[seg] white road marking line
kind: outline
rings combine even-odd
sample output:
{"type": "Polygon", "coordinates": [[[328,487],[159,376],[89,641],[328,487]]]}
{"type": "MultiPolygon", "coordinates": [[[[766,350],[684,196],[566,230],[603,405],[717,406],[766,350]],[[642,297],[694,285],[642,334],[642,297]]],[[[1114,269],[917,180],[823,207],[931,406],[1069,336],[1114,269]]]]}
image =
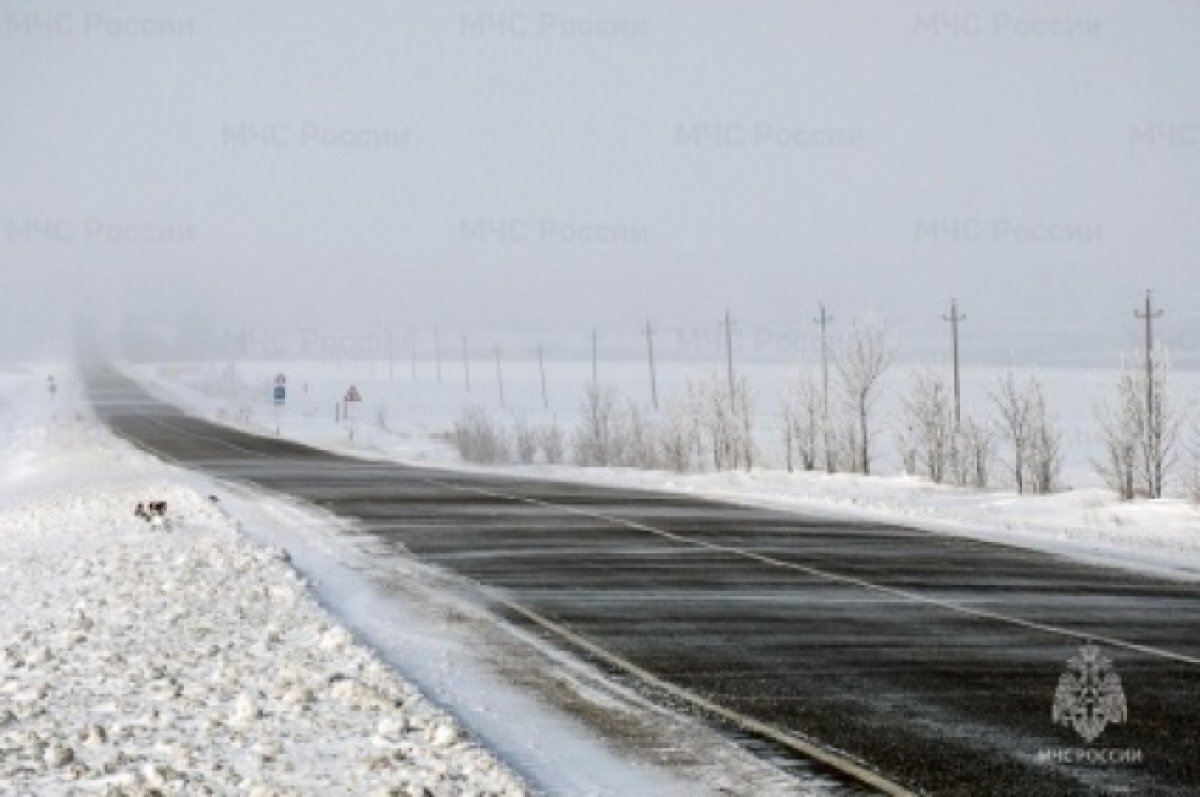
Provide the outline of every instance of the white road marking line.
{"type": "MultiPolygon", "coordinates": [[[[566,512],[645,532],[688,545],[754,560],[779,568],[800,572],[827,580],[848,584],[908,601],[930,605],[969,616],[1017,626],[1070,639],[1097,642],[1159,658],[1200,666],[1200,658],[1107,636],[1087,633],[968,606],[809,566],[780,560],[740,548],[698,540],[644,524],[584,509],[523,496],[502,493],[482,488],[457,485],[432,479],[419,479],[424,483],[459,492],[473,493],[503,500],[520,502],[566,512]]],[[[177,428],[139,410],[139,415],[178,433],[215,442],[245,453],[270,459],[276,458],[267,452],[255,451],[206,435],[177,428]]]]}
{"type": "Polygon", "coordinates": [[[179,428],[167,423],[161,419],[146,413],[138,409],[139,416],[155,424],[189,437],[206,440],[253,456],[271,459],[276,458],[268,453],[245,448],[221,439],[179,428]]]}
{"type": "MultiPolygon", "coordinates": [[[[912,602],[936,606],[954,612],[1078,640],[1096,641],[1151,656],[1200,666],[1200,659],[1162,649],[1105,636],[1094,635],[967,606],[796,563],[787,562],[740,548],[698,540],[644,524],[588,510],[527,497],[418,477],[421,482],[457,492],[472,493],[502,500],[524,503],[586,517],[648,533],[691,546],[733,555],[829,580],[847,584],[912,602]]],[[[856,780],[889,795],[909,797],[913,793],[841,754],[821,747],[800,737],[712,702],[684,688],[668,682],[502,595],[496,589],[484,587],[503,605],[594,655],[665,691],[810,758],[819,761],[856,780]]],[[[139,412],[154,422],[182,434],[219,443],[254,456],[275,459],[270,453],[246,449],[208,435],[182,430],[139,412]]]]}
{"type": "MultiPolygon", "coordinates": [[[[661,678],[503,595],[497,589],[479,584],[496,601],[595,656],[623,670],[653,686],[725,719],[750,732],[771,740],[805,757],[817,761],[858,782],[891,797],[915,797],[914,793],[839,752],[822,747],[813,742],[710,701],[701,696],[661,678]]],[[[253,452],[204,434],[182,430],[139,411],[139,415],[180,434],[222,443],[258,456],[275,459],[274,455],[266,452],[253,452]]],[[[419,479],[423,483],[440,487],[449,487],[435,480],[419,479]]],[[[523,499],[477,490],[483,494],[517,500],[523,499]]],[[[173,462],[177,461],[160,451],[159,455],[173,462]]],[[[467,489],[450,486],[455,492],[467,489]]],[[[532,501],[551,507],[555,505],[532,501]]]]}
{"type": "Polygon", "coordinates": [[[669,682],[533,611],[507,598],[496,589],[485,587],[486,592],[496,601],[590,654],[662,691],[733,723],[746,731],[770,740],[803,756],[816,761],[860,783],[891,797],[915,797],[913,792],[877,773],[845,754],[823,747],[816,743],[713,702],[685,688],[669,682]]]}
{"type": "MultiPolygon", "coordinates": [[[[1159,658],[1200,666],[1200,658],[1107,636],[1087,633],[968,606],[805,565],[784,561],[733,546],[722,545],[680,535],[645,524],[584,509],[523,496],[502,493],[482,488],[457,485],[432,479],[419,479],[424,483],[459,492],[466,492],[558,510],[645,532],[688,545],[754,560],[779,568],[801,572],[827,580],[844,583],[909,601],[934,606],[962,614],[1013,625],[1071,639],[1097,642],[1159,658]]],[[[274,459],[273,454],[249,449],[206,435],[177,428],[139,410],[140,416],[181,434],[218,443],[254,456],[274,459]]]]}
{"type": "Polygon", "coordinates": [[[655,535],[688,545],[753,560],[779,568],[796,571],[827,580],[851,585],[908,601],[930,605],[969,616],[1013,625],[1054,635],[1080,640],[1097,642],[1159,658],[1200,666],[1199,658],[1155,647],[1010,616],[998,612],[974,608],[957,603],[809,566],[777,559],[745,549],[695,539],[645,524],[585,509],[559,504],[525,496],[507,494],[481,488],[430,480],[424,480],[429,484],[461,492],[475,493],[498,499],[531,504],[583,516],[655,535]]]}

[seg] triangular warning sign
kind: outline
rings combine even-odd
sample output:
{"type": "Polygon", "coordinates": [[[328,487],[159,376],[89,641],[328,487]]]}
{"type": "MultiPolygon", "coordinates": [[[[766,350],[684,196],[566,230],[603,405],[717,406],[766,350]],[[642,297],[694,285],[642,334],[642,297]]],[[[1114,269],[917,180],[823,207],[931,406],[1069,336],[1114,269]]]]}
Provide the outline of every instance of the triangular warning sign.
{"type": "Polygon", "coordinates": [[[351,385],[348,390],[345,397],[345,402],[361,402],[362,400],[360,393],[355,385],[351,385]]]}

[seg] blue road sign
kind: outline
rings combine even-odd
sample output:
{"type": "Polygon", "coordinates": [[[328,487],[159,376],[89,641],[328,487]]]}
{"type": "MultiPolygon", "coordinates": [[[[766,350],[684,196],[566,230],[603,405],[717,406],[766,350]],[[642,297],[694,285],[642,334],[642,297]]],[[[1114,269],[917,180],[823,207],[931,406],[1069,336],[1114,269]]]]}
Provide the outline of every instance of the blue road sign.
{"type": "Polygon", "coordinates": [[[286,387],[281,385],[274,388],[274,401],[275,405],[280,406],[284,405],[286,401],[286,387]]]}

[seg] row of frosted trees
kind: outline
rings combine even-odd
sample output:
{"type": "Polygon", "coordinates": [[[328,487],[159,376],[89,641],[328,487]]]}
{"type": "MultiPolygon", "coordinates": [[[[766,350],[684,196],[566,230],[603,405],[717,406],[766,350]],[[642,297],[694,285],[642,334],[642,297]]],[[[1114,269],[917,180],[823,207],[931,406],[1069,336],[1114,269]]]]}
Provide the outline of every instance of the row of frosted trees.
{"type": "MultiPolygon", "coordinates": [[[[557,420],[539,424],[516,418],[507,424],[479,406],[464,410],[451,437],[465,460],[487,463],[573,462],[581,466],[662,469],[677,471],[750,469],[759,463],[760,446],[776,434],[787,470],[873,474],[882,446],[893,445],[903,471],[939,483],[982,489],[1003,485],[1024,493],[1048,494],[1062,487],[1063,437],[1058,420],[1048,408],[1046,382],[1039,376],[1005,372],[988,387],[986,402],[962,414],[949,379],[938,368],[912,368],[887,423],[880,416],[880,400],[897,351],[886,323],[869,316],[857,321],[832,350],[829,369],[800,373],[783,395],[777,427],[766,438],[756,430],[751,388],[745,375],[715,370],[689,382],[681,395],[658,411],[620,396],[612,386],[588,384],[571,429],[564,429],[557,420]],[[881,442],[886,427],[892,434],[881,442]]],[[[1183,482],[1200,498],[1200,466],[1180,474],[1182,460],[1200,461],[1192,447],[1181,442],[1186,414],[1173,404],[1166,354],[1160,348],[1149,362],[1121,369],[1108,397],[1094,408],[1101,454],[1093,465],[1108,485],[1123,498],[1161,497],[1169,484],[1183,482]]]]}

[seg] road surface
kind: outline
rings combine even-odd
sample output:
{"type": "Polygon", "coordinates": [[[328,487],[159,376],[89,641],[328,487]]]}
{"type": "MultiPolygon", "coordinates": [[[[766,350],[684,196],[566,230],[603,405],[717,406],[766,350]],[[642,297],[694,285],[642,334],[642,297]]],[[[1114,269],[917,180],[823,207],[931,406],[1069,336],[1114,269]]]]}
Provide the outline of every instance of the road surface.
{"type": "Polygon", "coordinates": [[[373,534],[425,561],[497,589],[505,598],[494,607],[510,620],[537,628],[596,663],[670,685],[654,692],[681,706],[693,698],[717,709],[703,714],[724,725],[739,717],[772,734],[829,751],[837,761],[859,762],[884,782],[932,794],[1194,794],[1200,792],[1200,599],[1197,586],[1071,562],[1046,554],[862,521],[844,522],[671,495],[366,462],[207,423],[160,403],[112,371],[97,371],[88,380],[98,415],[120,435],[147,450],[222,478],[244,481],[298,497],[357,521],[373,534]],[[1114,663],[1128,712],[1089,744],[1072,726],[1053,722],[1052,709],[1060,677],[1089,639],[1114,663]],[[1106,763],[1071,761],[1082,753],[1106,763]]]}

